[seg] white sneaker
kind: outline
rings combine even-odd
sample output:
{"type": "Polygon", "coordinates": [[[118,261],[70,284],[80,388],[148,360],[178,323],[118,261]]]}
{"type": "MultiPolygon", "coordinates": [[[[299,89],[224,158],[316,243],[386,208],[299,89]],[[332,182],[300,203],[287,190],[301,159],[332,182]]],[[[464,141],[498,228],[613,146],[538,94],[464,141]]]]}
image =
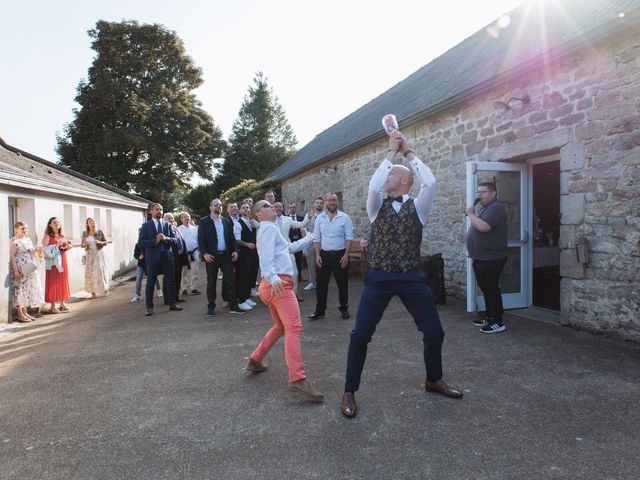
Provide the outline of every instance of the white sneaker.
{"type": "Polygon", "coordinates": [[[131,303],[135,303],[139,301],[141,297],[138,295],[134,295],[132,299],[131,298],[131,303]]]}
{"type": "Polygon", "coordinates": [[[158,290],[156,291],[157,297],[163,297],[163,293],[162,290],[158,290]]]}
{"type": "Polygon", "coordinates": [[[316,288],[316,287],[315,283],[311,282],[306,286],[304,288],[305,291],[308,291],[316,288]]]}
{"type": "Polygon", "coordinates": [[[250,296],[255,297],[259,297],[259,293],[256,288],[253,288],[251,291],[250,296]]]}
{"type": "Polygon", "coordinates": [[[247,303],[249,306],[254,307],[258,304],[252,300],[250,298],[248,299],[243,303],[247,303]]]}
{"type": "Polygon", "coordinates": [[[238,307],[240,310],[247,311],[252,310],[252,308],[246,301],[238,305],[238,307]]]}

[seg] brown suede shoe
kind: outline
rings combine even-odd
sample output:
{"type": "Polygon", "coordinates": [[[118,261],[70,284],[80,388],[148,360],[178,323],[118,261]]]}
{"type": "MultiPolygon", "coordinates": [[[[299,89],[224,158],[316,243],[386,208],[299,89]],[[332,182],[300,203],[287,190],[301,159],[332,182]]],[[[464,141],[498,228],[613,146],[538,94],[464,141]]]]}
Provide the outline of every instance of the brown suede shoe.
{"type": "Polygon", "coordinates": [[[288,388],[288,392],[291,396],[302,400],[316,402],[323,402],[324,398],[323,394],[317,390],[310,384],[306,378],[293,382],[289,383],[288,388]]]}
{"type": "Polygon", "coordinates": [[[341,409],[342,413],[345,417],[352,418],[357,415],[357,407],[355,399],[355,396],[353,392],[344,392],[341,402],[341,409]]]}
{"type": "Polygon", "coordinates": [[[267,370],[268,366],[254,360],[250,358],[248,364],[246,368],[249,371],[256,373],[263,372],[267,370]]]}
{"type": "Polygon", "coordinates": [[[438,393],[451,398],[461,398],[464,394],[460,391],[449,387],[446,383],[441,380],[433,381],[425,380],[425,390],[428,391],[438,393]]]}

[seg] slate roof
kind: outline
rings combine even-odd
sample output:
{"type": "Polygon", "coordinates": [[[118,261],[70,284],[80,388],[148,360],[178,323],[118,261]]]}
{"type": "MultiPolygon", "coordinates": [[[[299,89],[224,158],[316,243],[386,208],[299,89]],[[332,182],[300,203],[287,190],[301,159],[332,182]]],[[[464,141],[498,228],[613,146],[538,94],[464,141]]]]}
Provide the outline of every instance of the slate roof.
{"type": "Polygon", "coordinates": [[[506,28],[500,29],[497,38],[487,32],[492,24],[477,32],[382,94],[321,133],[271,173],[271,177],[278,182],[319,164],[342,155],[384,136],[380,118],[385,114],[394,112],[401,127],[432,115],[493,87],[507,76],[540,65],[544,57],[555,57],[584,46],[591,41],[611,35],[622,28],[639,26],[640,0],[566,0],[557,3],[551,2],[543,4],[546,14],[541,16],[537,3],[524,3],[509,13],[511,22],[506,28]]]}
{"type": "Polygon", "coordinates": [[[71,169],[46,160],[7,144],[0,137],[0,184],[10,185],[40,191],[46,191],[62,195],[67,195],[140,208],[145,208],[150,204],[148,200],[99,181],[71,169]]]}

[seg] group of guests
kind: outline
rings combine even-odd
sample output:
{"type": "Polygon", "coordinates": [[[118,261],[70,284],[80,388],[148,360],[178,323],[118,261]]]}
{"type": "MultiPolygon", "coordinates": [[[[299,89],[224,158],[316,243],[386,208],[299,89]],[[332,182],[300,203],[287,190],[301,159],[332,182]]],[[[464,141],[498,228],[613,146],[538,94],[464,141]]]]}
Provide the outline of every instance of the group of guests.
{"type": "MultiPolygon", "coordinates": [[[[37,317],[29,314],[29,308],[38,307],[44,303],[49,303],[49,313],[54,314],[70,311],[66,303],[71,297],[68,273],[67,251],[72,248],[72,244],[64,234],[61,222],[58,217],[51,217],[47,223],[41,243],[36,248],[28,234],[28,225],[20,220],[14,225],[15,233],[10,242],[10,267],[11,274],[10,287],[12,304],[17,314],[16,321],[23,323],[34,321],[37,317]],[[40,279],[41,259],[44,259],[45,277],[45,287],[43,291],[40,279]]],[[[108,243],[105,234],[97,227],[94,219],[87,218],[80,245],[85,251],[83,259],[85,270],[85,289],[94,298],[108,295],[109,289],[107,265],[103,249],[108,243]]]]}

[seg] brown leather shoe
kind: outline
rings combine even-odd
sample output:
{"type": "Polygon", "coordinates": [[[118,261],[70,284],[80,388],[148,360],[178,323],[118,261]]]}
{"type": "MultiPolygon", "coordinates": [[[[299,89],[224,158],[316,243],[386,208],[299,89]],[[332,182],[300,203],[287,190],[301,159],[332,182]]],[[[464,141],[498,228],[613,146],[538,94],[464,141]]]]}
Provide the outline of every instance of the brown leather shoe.
{"type": "Polygon", "coordinates": [[[248,364],[246,368],[249,371],[257,373],[266,371],[268,367],[268,366],[256,361],[251,358],[250,357],[248,364]]]}
{"type": "Polygon", "coordinates": [[[433,381],[425,380],[425,390],[428,391],[438,393],[451,398],[461,398],[464,394],[460,391],[452,388],[448,386],[445,382],[441,380],[433,381]]]}
{"type": "Polygon", "coordinates": [[[357,415],[357,407],[354,394],[353,392],[344,392],[341,401],[341,409],[342,413],[345,417],[352,418],[357,415]]]}
{"type": "Polygon", "coordinates": [[[323,394],[317,390],[311,385],[306,378],[294,382],[290,382],[288,386],[288,391],[290,395],[296,398],[303,400],[317,402],[323,402],[324,398],[323,394]]]}
{"type": "Polygon", "coordinates": [[[145,316],[151,316],[153,313],[153,309],[146,309],[145,316]]]}

